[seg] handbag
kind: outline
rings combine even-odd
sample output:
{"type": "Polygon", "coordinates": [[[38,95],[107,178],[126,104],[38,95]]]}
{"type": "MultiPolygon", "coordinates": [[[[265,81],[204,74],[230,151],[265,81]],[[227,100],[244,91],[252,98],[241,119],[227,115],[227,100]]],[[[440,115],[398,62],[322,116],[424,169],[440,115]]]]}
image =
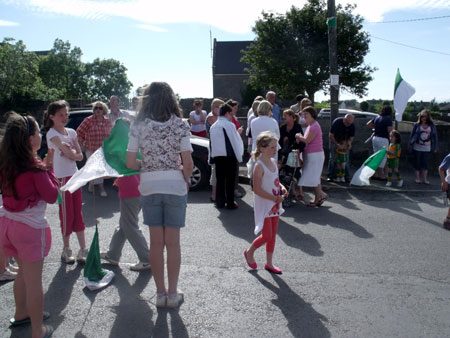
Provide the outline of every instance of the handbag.
{"type": "Polygon", "coordinates": [[[286,163],[287,166],[292,167],[299,167],[300,164],[299,161],[298,151],[291,151],[288,156],[286,163]]]}

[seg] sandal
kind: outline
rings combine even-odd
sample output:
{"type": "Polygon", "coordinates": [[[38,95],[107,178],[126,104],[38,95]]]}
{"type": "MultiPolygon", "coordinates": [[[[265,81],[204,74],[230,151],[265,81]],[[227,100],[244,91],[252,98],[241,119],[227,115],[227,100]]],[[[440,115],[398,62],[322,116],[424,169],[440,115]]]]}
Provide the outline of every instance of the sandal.
{"type": "Polygon", "coordinates": [[[43,337],[44,338],[50,338],[52,335],[54,331],[54,330],[53,326],[49,325],[44,325],[45,333],[43,337]]]}
{"type": "MultiPolygon", "coordinates": [[[[13,317],[14,318],[11,318],[9,322],[11,327],[14,327],[22,325],[31,323],[31,321],[30,317],[27,317],[23,319],[19,320],[17,320],[13,317]]],[[[50,313],[46,311],[44,311],[43,314],[43,320],[48,320],[46,319],[50,318],[50,313]]]]}
{"type": "Polygon", "coordinates": [[[297,201],[301,201],[304,197],[304,195],[302,194],[298,194],[294,196],[294,199],[297,201]]]}

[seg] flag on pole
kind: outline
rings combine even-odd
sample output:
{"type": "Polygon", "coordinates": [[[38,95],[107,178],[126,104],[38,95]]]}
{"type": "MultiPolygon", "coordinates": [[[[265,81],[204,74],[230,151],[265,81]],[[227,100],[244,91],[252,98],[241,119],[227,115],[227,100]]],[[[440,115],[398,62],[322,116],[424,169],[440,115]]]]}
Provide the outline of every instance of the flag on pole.
{"type": "Polygon", "coordinates": [[[395,81],[394,94],[394,99],[395,119],[398,121],[402,121],[402,116],[404,111],[411,96],[415,93],[415,89],[401,77],[399,69],[398,68],[395,81]]]}
{"type": "Polygon", "coordinates": [[[356,185],[360,186],[365,185],[370,185],[369,179],[375,172],[386,155],[386,149],[383,148],[372,155],[367,159],[354,175],[350,183],[352,185],[356,185]]]}
{"type": "Polygon", "coordinates": [[[115,275],[113,271],[106,270],[101,267],[100,252],[99,248],[98,231],[97,224],[96,227],[95,232],[86,261],[83,274],[85,283],[89,290],[96,290],[104,287],[108,285],[111,281],[115,275]]]}
{"type": "MultiPolygon", "coordinates": [[[[72,193],[86,184],[90,181],[98,178],[107,177],[117,177],[134,175],[140,172],[136,170],[128,169],[126,165],[126,157],[128,142],[129,124],[120,118],[115,123],[108,138],[104,140],[101,148],[94,152],[83,167],[73,175],[69,181],[61,188],[62,192],[67,190],[72,193]]],[[[137,157],[140,158],[140,153],[137,157]]]]}

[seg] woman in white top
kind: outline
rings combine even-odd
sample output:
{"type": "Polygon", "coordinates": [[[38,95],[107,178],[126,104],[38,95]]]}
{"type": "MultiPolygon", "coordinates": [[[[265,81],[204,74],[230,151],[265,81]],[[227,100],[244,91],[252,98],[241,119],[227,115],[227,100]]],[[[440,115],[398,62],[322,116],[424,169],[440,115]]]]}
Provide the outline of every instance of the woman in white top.
{"type": "Polygon", "coordinates": [[[130,130],[127,158],[127,167],[131,169],[140,169],[141,175],[139,190],[142,196],[141,200],[144,222],[150,229],[150,261],[157,290],[156,301],[156,307],[178,307],[183,298],[183,294],[177,289],[178,279],[181,261],[180,238],[180,228],[184,226],[187,201],[187,195],[193,164],[191,155],[190,134],[189,126],[182,120],[180,107],[171,87],[166,82],[153,82],[145,91],[141,108],[136,119],[130,130]],[[168,289],[165,288],[164,273],[164,247],[167,251],[168,289]],[[139,150],[142,160],[136,158],[139,150]]]}
{"type": "MultiPolygon", "coordinates": [[[[259,134],[266,131],[272,133],[279,139],[280,135],[279,130],[279,126],[276,120],[272,118],[272,106],[269,101],[264,100],[259,103],[257,110],[257,117],[251,121],[250,131],[252,139],[252,152],[256,151],[256,140],[259,134]]],[[[275,156],[276,161],[278,158],[278,153],[275,156]]]]}
{"type": "Polygon", "coordinates": [[[205,137],[207,136],[206,132],[205,119],[206,121],[207,112],[204,110],[202,110],[203,100],[199,99],[195,99],[193,104],[194,108],[194,110],[190,112],[190,116],[189,120],[191,125],[191,131],[192,135],[194,135],[207,138],[205,137]]]}

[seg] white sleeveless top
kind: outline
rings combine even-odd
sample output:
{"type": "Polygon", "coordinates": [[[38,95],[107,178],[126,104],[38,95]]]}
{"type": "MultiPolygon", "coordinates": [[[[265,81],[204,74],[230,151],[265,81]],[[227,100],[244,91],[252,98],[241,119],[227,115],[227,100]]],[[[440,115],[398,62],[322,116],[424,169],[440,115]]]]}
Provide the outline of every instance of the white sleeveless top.
{"type": "MultiPolygon", "coordinates": [[[[264,218],[271,217],[280,216],[284,211],[281,203],[277,204],[271,200],[263,198],[258,195],[254,193],[253,195],[254,203],[254,209],[255,227],[254,232],[256,236],[262,229],[264,224],[264,218]]],[[[280,188],[278,169],[276,160],[273,157],[271,160],[275,168],[276,168],[274,172],[270,171],[264,164],[261,160],[257,160],[264,170],[264,174],[262,180],[262,189],[268,193],[276,196],[281,195],[281,186],[280,188]]]]}
{"type": "MultiPolygon", "coordinates": [[[[193,117],[196,122],[200,122],[204,117],[206,121],[206,115],[208,114],[203,109],[201,114],[197,114],[195,111],[191,111],[190,113],[190,117],[193,117]]],[[[191,125],[191,130],[194,132],[201,132],[205,130],[206,130],[205,124],[195,124],[191,125]]]]}

